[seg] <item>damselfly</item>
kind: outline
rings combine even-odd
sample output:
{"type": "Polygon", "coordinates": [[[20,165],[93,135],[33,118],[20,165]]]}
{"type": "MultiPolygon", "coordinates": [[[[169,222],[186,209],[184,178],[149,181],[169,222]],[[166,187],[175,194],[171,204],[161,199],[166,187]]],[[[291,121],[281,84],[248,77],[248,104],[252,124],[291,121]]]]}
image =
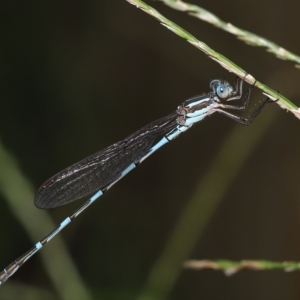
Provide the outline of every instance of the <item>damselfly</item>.
{"type": "Polygon", "coordinates": [[[242,98],[242,89],[243,81],[237,77],[234,89],[227,81],[218,79],[212,80],[210,84],[210,92],[187,100],[178,106],[177,110],[165,117],[151,123],[147,125],[121,141],[110,146],[105,149],[78,162],[55,175],[45,182],[39,189],[35,197],[35,205],[40,208],[50,208],[59,206],[74,201],[90,194],[95,193],[92,197],[62,222],[59,226],[37,243],[28,251],[18,258],[0,273],[0,284],[4,283],[11,276],[30,258],[97,199],[101,196],[118,181],[158,149],[192,127],[193,124],[216,112],[220,113],[246,126],[250,125],[268,102],[273,101],[268,98],[264,100],[250,116],[246,119],[235,115],[226,110],[245,110],[248,106],[252,85],[247,91],[244,97],[242,105],[234,105],[228,104],[229,101],[238,100],[242,98]]]}

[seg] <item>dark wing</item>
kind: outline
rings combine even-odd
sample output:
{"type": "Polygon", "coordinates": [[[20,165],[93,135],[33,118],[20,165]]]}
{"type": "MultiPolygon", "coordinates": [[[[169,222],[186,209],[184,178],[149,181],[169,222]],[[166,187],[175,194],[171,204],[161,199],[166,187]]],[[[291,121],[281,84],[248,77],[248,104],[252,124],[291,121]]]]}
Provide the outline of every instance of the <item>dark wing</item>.
{"type": "Polygon", "coordinates": [[[167,116],[151,123],[147,125],[123,140],[110,146],[105,149],[90,156],[78,162],[55,175],[46,181],[38,190],[35,197],[35,205],[40,208],[50,208],[59,206],[74,201],[104,188],[119,178],[124,170],[131,164],[140,160],[151,148],[158,138],[168,133],[171,129],[176,127],[176,120],[177,114],[175,112],[167,116]]]}

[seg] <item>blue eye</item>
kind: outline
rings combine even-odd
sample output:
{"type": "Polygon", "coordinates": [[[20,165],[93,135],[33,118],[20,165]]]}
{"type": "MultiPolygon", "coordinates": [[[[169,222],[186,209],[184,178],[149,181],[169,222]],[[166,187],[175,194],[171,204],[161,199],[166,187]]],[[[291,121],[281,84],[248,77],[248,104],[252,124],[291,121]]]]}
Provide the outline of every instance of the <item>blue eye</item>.
{"type": "Polygon", "coordinates": [[[221,99],[225,99],[229,97],[230,91],[228,87],[229,86],[227,86],[223,84],[222,84],[217,87],[216,92],[217,96],[221,99]]]}

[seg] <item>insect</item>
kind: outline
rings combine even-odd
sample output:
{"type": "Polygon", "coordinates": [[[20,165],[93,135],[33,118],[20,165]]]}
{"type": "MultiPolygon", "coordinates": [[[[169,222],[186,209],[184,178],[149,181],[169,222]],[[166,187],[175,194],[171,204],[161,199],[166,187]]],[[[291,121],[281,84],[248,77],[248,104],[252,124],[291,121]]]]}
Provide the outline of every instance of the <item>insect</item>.
{"type": "Polygon", "coordinates": [[[274,101],[269,98],[265,99],[247,119],[240,117],[229,112],[226,110],[245,110],[249,103],[252,86],[246,91],[242,105],[227,104],[231,101],[242,99],[243,80],[236,78],[235,88],[226,80],[215,79],[210,82],[210,92],[184,101],[174,112],[145,126],[126,138],[78,162],[55,175],[46,181],[37,191],[34,202],[37,207],[46,209],[56,207],[76,200],[93,193],[96,193],[71,215],[65,219],[51,232],[7,267],[0,274],[0,284],[4,283],[10,277],[29,259],[81,213],[108,190],[118,181],[153,153],[161,147],[171,141],[200,121],[216,112],[220,113],[246,126],[250,125],[267,103],[274,101]]]}

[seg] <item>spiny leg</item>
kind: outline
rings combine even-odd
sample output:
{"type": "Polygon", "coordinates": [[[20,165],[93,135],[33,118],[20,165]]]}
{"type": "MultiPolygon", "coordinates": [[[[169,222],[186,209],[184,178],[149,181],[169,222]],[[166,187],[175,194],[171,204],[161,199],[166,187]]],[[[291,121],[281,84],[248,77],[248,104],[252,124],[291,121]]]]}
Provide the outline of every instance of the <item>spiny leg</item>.
{"type": "MultiPolygon", "coordinates": [[[[235,83],[235,88],[232,94],[233,97],[230,97],[227,101],[237,100],[241,98],[242,97],[242,93],[243,83],[244,82],[246,77],[249,74],[247,73],[246,72],[243,78],[244,79],[240,79],[237,75],[235,83]]],[[[256,82],[256,80],[253,85],[249,88],[253,89],[251,88],[254,86],[256,82]]]]}
{"type": "Polygon", "coordinates": [[[247,118],[243,118],[230,113],[222,109],[218,109],[214,110],[232,119],[245,126],[249,126],[260,113],[266,105],[266,104],[275,102],[268,97],[267,97],[255,111],[247,118]]]}
{"type": "MultiPolygon", "coordinates": [[[[235,85],[235,89],[232,94],[232,98],[231,96],[227,101],[235,100],[239,100],[241,98],[242,94],[243,80],[238,77],[236,79],[235,85]]],[[[244,75],[247,76],[247,75],[248,74],[244,75]]]]}

